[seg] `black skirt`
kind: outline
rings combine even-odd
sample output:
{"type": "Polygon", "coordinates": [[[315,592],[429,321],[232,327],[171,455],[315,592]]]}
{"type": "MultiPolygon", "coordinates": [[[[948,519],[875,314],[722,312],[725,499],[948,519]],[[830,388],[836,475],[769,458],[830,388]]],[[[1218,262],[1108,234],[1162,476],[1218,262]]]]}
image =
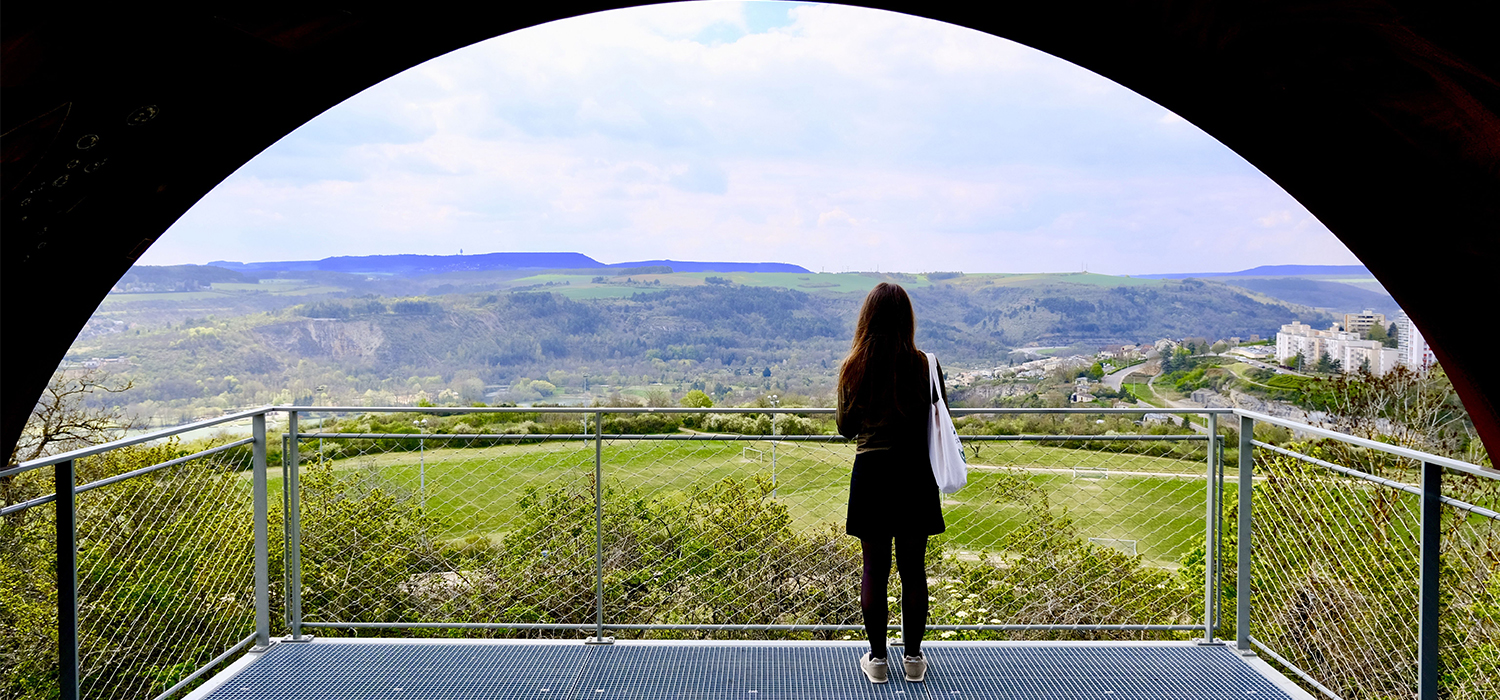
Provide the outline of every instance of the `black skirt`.
{"type": "Polygon", "coordinates": [[[933,475],[925,445],[921,449],[903,450],[882,450],[857,454],[852,468],[846,529],[849,535],[862,538],[936,535],[945,531],[939,491],[933,475]]]}

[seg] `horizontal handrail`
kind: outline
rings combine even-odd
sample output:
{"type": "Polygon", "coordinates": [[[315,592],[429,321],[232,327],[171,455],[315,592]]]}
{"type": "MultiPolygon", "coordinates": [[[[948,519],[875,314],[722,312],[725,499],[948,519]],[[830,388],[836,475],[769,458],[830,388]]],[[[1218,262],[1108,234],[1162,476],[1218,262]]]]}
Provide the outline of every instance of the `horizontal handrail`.
{"type": "Polygon", "coordinates": [[[235,654],[243,650],[255,641],[256,635],[251,634],[192,673],[180,680],[174,685],[157,696],[153,700],[163,700],[174,695],[179,691],[199,678],[211,669],[227,660],[235,654]]]}
{"type": "Polygon", "coordinates": [[[74,460],[99,454],[121,448],[151,442],[165,438],[263,414],[276,410],[271,407],[261,407],[180,426],[155,431],[132,437],[70,451],[22,463],[16,466],[0,471],[0,478],[7,477],[70,460],[74,460]]]}
{"type": "Polygon", "coordinates": [[[1316,427],[1256,412],[1234,409],[1237,415],[1251,418],[1259,422],[1263,422],[1391,454],[1420,462],[1435,463],[1458,472],[1500,480],[1500,470],[1483,467],[1458,460],[1355,436],[1323,428],[1316,427]]]}
{"type": "MultiPolygon", "coordinates": [[[[376,433],[314,433],[297,433],[298,439],[424,439],[447,440],[481,439],[500,440],[591,440],[602,435],[606,440],[669,441],[765,441],[788,442],[851,442],[852,439],[837,435],[788,435],[721,433],[600,434],[590,433],[376,433]]],[[[1085,441],[1102,442],[1125,441],[1209,441],[1209,436],[1201,434],[1155,435],[1115,434],[1053,435],[1043,434],[990,435],[957,434],[961,441],[1085,441]]]]}
{"type": "MultiPolygon", "coordinates": [[[[115,449],[149,442],[271,412],[384,413],[399,412],[459,414],[492,413],[607,414],[778,414],[824,415],[835,413],[834,408],[699,408],[677,407],[358,407],[269,406],[244,411],[28,461],[0,472],[2,478],[67,461],[95,455],[115,449]]],[[[1236,408],[1148,408],[954,408],[949,411],[954,415],[1014,415],[1035,414],[1136,415],[1148,413],[1214,415],[1232,414],[1388,453],[1410,459],[1438,464],[1459,472],[1500,480],[1500,471],[1441,456],[1366,439],[1265,414],[1236,408]]],[[[968,436],[983,439],[1059,439],[1054,437],[1026,436],[968,436]]],[[[818,436],[779,436],[785,440],[813,438],[818,436]]],[[[415,434],[390,434],[400,438],[423,437],[415,434]]],[[[1189,436],[1159,436],[1163,439],[1188,439],[1189,436]]],[[[730,439],[685,437],[673,439],[730,439]]],[[[497,435],[476,433],[465,437],[497,435]]],[[[1121,439],[1142,439],[1112,436],[1121,439]]]]}
{"type": "Polygon", "coordinates": [[[761,413],[776,414],[833,414],[837,409],[818,407],[714,407],[706,408],[684,407],[622,407],[552,406],[530,407],[519,406],[509,407],[358,407],[336,406],[275,406],[270,410],[306,413],[437,413],[458,415],[469,414],[534,413],[557,414],[753,414],[761,413]]]}
{"type": "MultiPolygon", "coordinates": [[[[75,486],[73,491],[75,495],[162,469],[222,452],[254,442],[254,438],[245,438],[240,440],[213,448],[113,476],[86,484],[75,486]]],[[[46,495],[0,509],[0,516],[7,515],[57,500],[56,493],[46,495]]]]}
{"type": "MultiPolygon", "coordinates": [[[[830,407],[709,407],[705,408],[685,407],[592,407],[580,406],[510,407],[363,407],[337,406],[272,406],[266,410],[282,412],[361,413],[433,413],[456,414],[517,413],[581,414],[758,414],[834,414],[837,409],[830,407]]],[[[1206,415],[1211,414],[1224,415],[1235,413],[1238,409],[1222,408],[1160,408],[1156,407],[1122,408],[950,408],[950,414],[957,416],[967,415],[1042,414],[1141,414],[1152,413],[1206,415]]]]}
{"type": "Polygon", "coordinates": [[[413,622],[407,623],[373,622],[334,622],[304,621],[300,625],[305,628],[360,629],[457,629],[490,630],[515,629],[524,630],[546,630],[575,629],[590,633],[594,632],[594,625],[590,623],[430,623],[413,622]]]}
{"type": "Polygon", "coordinates": [[[1344,700],[1343,698],[1316,680],[1305,671],[1295,665],[1268,647],[1258,639],[1252,636],[1248,639],[1253,645],[1304,680],[1333,700],[1344,700]]]}
{"type": "MultiPolygon", "coordinates": [[[[1307,455],[1259,441],[1251,441],[1255,446],[1320,466],[1353,478],[1370,482],[1419,496],[1423,495],[1422,489],[1416,486],[1388,479],[1336,464],[1307,455]]],[[[1500,520],[1500,513],[1489,509],[1446,496],[1439,496],[1442,503],[1493,519],[1500,520]]]]}
{"type": "MultiPolygon", "coordinates": [[[[596,627],[592,624],[538,623],[444,623],[398,622],[305,622],[301,624],[306,627],[341,629],[409,629],[540,630],[575,629],[592,633],[596,627]]],[[[1060,624],[936,625],[928,624],[925,629],[935,631],[1202,631],[1203,625],[1105,624],[1060,624]]],[[[605,630],[671,631],[862,631],[866,629],[863,625],[811,624],[627,624],[604,623],[605,630]]]]}
{"type": "Polygon", "coordinates": [[[81,493],[163,469],[230,450],[242,446],[255,443],[255,438],[251,437],[232,442],[219,446],[150,466],[134,470],[103,479],[78,486],[74,490],[75,494],[81,493]]]}

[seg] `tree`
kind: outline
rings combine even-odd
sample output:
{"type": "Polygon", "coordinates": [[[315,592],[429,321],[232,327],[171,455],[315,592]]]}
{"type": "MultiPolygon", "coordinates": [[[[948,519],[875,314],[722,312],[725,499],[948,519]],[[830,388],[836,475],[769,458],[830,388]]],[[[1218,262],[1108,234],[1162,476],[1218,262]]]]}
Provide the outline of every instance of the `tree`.
{"type": "Polygon", "coordinates": [[[679,402],[682,406],[692,408],[705,408],[712,407],[714,402],[706,393],[698,389],[694,389],[682,397],[679,402]]]}
{"type": "Polygon", "coordinates": [[[1297,403],[1311,410],[1325,411],[1331,416],[1334,429],[1353,435],[1391,440],[1397,444],[1482,464],[1488,463],[1489,458],[1478,439],[1471,420],[1444,372],[1438,367],[1422,375],[1404,367],[1398,367],[1381,376],[1365,373],[1313,379],[1300,388],[1297,403]]]}
{"type": "Polygon", "coordinates": [[[133,382],[114,380],[106,370],[89,368],[80,372],[63,370],[56,373],[38,401],[9,459],[12,465],[69,450],[110,441],[132,427],[134,423],[119,407],[101,408],[87,405],[87,399],[96,392],[121,393],[133,388],[133,382]]]}

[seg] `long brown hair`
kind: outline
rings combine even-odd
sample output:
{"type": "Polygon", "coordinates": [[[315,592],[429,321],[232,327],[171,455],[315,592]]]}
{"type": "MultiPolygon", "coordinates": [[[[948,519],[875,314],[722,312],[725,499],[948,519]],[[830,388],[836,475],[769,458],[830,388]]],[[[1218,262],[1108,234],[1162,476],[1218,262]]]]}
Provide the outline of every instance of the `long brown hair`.
{"type": "Polygon", "coordinates": [[[894,407],[898,413],[905,412],[895,405],[895,374],[905,367],[919,351],[915,345],[915,315],[909,296],[900,285],[881,282],[870,291],[863,303],[857,323],[850,352],[841,369],[839,383],[840,393],[850,405],[894,407]]]}

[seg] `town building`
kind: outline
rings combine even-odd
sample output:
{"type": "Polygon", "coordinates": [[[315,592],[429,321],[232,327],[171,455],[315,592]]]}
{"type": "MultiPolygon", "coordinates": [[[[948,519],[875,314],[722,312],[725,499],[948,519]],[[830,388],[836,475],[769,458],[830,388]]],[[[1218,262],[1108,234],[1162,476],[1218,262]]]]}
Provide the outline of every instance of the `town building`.
{"type": "Polygon", "coordinates": [[[1364,369],[1377,376],[1387,373],[1401,363],[1401,354],[1397,349],[1385,348],[1381,342],[1362,339],[1362,334],[1342,330],[1336,325],[1327,330],[1318,330],[1300,322],[1282,325],[1277,335],[1276,360],[1286,365],[1300,354],[1306,364],[1310,364],[1317,361],[1326,353],[1331,360],[1338,361],[1343,372],[1352,373],[1364,369]]]}
{"type": "Polygon", "coordinates": [[[1362,338],[1367,334],[1372,326],[1378,325],[1384,328],[1386,324],[1386,316],[1381,313],[1376,313],[1368,308],[1359,313],[1343,315],[1342,331],[1359,334],[1362,338]]]}
{"type": "Polygon", "coordinates": [[[1424,372],[1434,365],[1435,359],[1431,349],[1420,331],[1403,310],[1396,318],[1398,351],[1398,361],[1401,365],[1418,372],[1424,372]]]}

